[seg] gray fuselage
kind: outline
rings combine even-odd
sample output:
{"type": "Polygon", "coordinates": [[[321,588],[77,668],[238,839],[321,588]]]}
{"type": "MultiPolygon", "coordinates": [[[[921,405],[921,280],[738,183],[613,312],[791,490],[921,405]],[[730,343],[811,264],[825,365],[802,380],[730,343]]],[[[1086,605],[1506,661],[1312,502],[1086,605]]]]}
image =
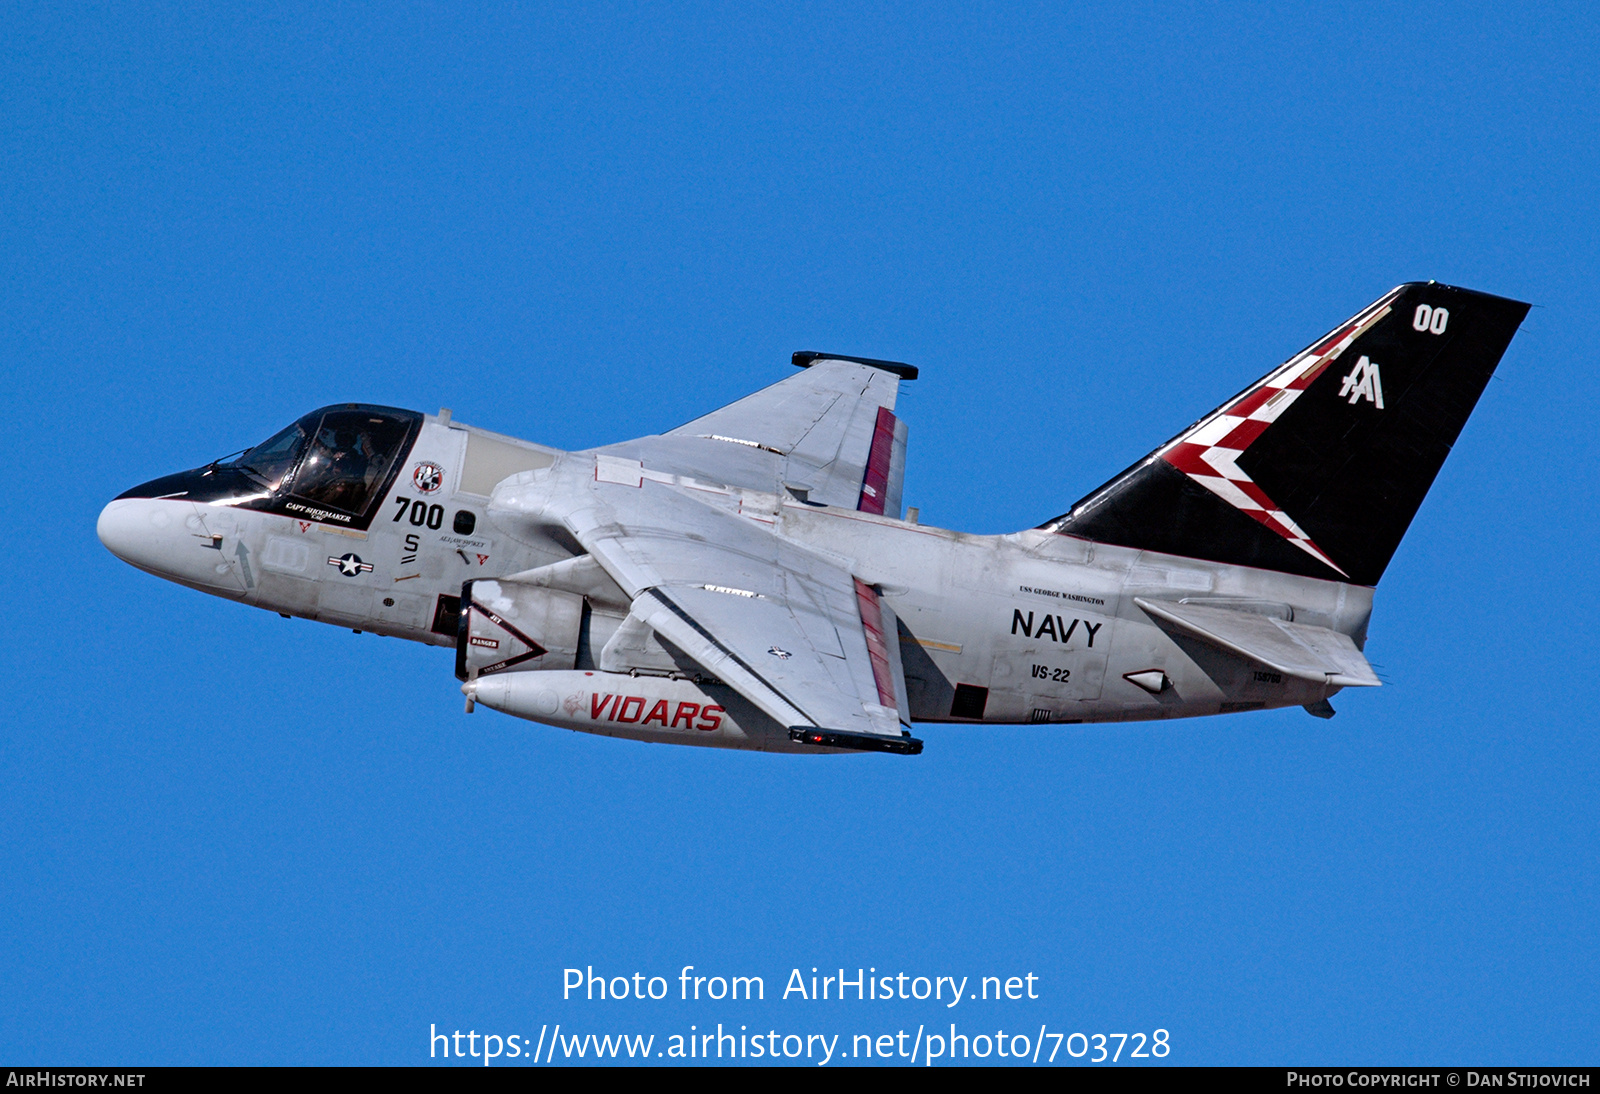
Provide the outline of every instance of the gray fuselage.
{"type": "MultiPolygon", "coordinates": [[[[1340,688],[1262,669],[1261,664],[1159,627],[1134,599],[1210,606],[1325,628],[1364,644],[1373,591],[1367,587],[1140,551],[1037,530],[997,536],[968,534],[744,489],[749,508],[770,513],[773,533],[839,560],[877,589],[896,616],[910,717],[919,722],[1016,723],[1140,720],[1316,704],[1340,688]]],[[[442,646],[458,645],[456,615],[463,581],[524,574],[582,553],[574,541],[496,517],[491,500],[495,485],[522,472],[553,473],[594,457],[549,449],[427,415],[368,528],[359,531],[316,519],[178,497],[118,499],[100,517],[100,537],[118,557],[160,577],[281,614],[442,646]]],[[[585,597],[582,640],[572,668],[597,674],[599,652],[627,618],[626,605],[604,594],[585,597]]],[[[637,665],[608,664],[635,679],[672,672],[644,654],[637,665]]],[[[590,731],[660,740],[662,733],[613,725],[590,731]]],[[[733,740],[692,740],[684,742],[759,747],[733,740]]],[[[539,718],[567,726],[571,718],[539,718]]]]}

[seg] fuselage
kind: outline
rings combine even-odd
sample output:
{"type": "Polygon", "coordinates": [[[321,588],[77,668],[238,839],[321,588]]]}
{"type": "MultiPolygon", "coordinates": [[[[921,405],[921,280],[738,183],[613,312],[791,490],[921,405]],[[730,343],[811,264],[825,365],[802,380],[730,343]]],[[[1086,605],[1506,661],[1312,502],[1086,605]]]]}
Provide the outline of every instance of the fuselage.
{"type": "MultiPolygon", "coordinates": [[[[1070,723],[1168,718],[1318,703],[1339,688],[1275,673],[1162,630],[1134,598],[1208,605],[1326,628],[1364,642],[1372,591],[1367,587],[1134,550],[1035,529],[1008,535],[975,535],[740,489],[741,505],[777,534],[837,560],[876,588],[898,619],[898,642],[910,715],[919,722],[1070,723]]],[[[441,416],[359,407],[326,409],[301,420],[301,467],[275,486],[272,468],[218,464],[153,481],[108,504],[99,521],[99,537],[117,556],[159,577],[284,615],[456,649],[467,641],[458,622],[463,582],[527,575],[583,553],[571,538],[495,514],[494,488],[509,479],[593,472],[595,455],[561,451],[466,426],[441,416]],[[306,487],[319,438],[325,443],[318,488],[306,487]],[[370,435],[355,429],[369,411],[370,435]],[[336,436],[357,453],[339,455],[336,436]]],[[[627,619],[625,603],[582,592],[581,634],[564,673],[587,673],[593,697],[523,716],[613,735],[751,748],[759,732],[707,726],[710,715],[676,727],[615,720],[630,689],[698,684],[644,655],[633,665],[601,664],[600,654],[627,619]],[[603,714],[599,696],[616,697],[603,714]]],[[[690,706],[722,711],[714,680],[704,701],[690,706]]]]}

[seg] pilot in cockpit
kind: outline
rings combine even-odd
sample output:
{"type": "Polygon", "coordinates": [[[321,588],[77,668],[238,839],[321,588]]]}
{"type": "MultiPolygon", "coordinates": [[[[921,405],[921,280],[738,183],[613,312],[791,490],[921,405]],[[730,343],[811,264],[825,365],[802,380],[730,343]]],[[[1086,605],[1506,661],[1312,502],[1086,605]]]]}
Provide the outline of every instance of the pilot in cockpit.
{"type": "Polygon", "coordinates": [[[369,430],[344,427],[322,430],[318,439],[329,465],[323,477],[327,485],[320,493],[322,502],[349,511],[359,511],[364,505],[372,486],[369,480],[375,469],[379,453],[369,430]]]}
{"type": "Polygon", "coordinates": [[[235,470],[271,492],[286,486],[296,497],[356,515],[365,512],[406,442],[412,423],[402,414],[382,408],[348,404],[314,412],[232,461],[218,461],[205,471],[208,475],[222,468],[235,470]]]}

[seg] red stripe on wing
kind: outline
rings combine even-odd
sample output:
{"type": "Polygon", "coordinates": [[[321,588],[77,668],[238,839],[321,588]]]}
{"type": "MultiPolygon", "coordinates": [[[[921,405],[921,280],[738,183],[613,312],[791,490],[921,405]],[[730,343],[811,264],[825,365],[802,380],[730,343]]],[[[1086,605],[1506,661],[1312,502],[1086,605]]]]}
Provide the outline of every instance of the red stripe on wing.
{"type": "Polygon", "coordinates": [[[892,455],[896,418],[887,408],[879,407],[858,504],[858,511],[884,515],[892,455]]]}
{"type": "Polygon", "coordinates": [[[898,709],[890,666],[889,653],[878,594],[868,585],[856,578],[855,583],[860,613],[880,704],[891,709],[898,709]]]}

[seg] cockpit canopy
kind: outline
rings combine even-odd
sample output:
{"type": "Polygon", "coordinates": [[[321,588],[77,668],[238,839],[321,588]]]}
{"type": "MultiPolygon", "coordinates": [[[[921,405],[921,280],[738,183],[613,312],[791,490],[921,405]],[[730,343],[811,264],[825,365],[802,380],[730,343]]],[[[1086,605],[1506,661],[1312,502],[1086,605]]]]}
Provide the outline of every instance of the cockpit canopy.
{"type": "Polygon", "coordinates": [[[244,453],[189,472],[160,479],[124,493],[123,497],[183,497],[187,500],[236,505],[364,529],[371,521],[371,509],[386,491],[420,427],[423,416],[413,411],[366,404],[341,404],[316,410],[244,453]]]}
{"type": "Polygon", "coordinates": [[[347,405],[316,410],[224,466],[234,467],[257,481],[265,489],[275,493],[285,487],[296,497],[354,515],[364,513],[388,477],[412,433],[418,416],[411,412],[367,405],[347,405]]]}

